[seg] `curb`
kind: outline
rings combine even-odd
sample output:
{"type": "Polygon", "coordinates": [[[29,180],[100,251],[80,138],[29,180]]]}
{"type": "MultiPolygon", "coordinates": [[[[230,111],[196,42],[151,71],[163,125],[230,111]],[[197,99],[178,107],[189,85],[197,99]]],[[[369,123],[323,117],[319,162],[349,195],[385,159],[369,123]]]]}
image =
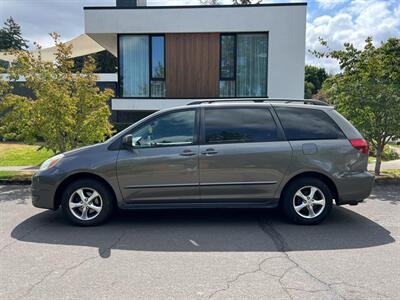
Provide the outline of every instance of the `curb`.
{"type": "Polygon", "coordinates": [[[0,185],[31,185],[32,182],[31,179],[21,179],[17,180],[9,179],[0,179],[0,185]]]}
{"type": "Polygon", "coordinates": [[[400,185],[400,177],[393,177],[381,178],[377,177],[379,178],[375,178],[375,180],[374,184],[377,185],[400,185]]]}

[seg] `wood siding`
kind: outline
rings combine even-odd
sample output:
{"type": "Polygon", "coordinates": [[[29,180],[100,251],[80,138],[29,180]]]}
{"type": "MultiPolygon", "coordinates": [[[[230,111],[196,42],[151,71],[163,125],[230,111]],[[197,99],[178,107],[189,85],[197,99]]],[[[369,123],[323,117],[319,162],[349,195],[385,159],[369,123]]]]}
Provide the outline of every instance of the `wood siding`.
{"type": "Polygon", "coordinates": [[[166,52],[166,96],[172,98],[209,97],[217,97],[219,94],[219,33],[183,33],[175,34],[165,34],[166,52]]]}

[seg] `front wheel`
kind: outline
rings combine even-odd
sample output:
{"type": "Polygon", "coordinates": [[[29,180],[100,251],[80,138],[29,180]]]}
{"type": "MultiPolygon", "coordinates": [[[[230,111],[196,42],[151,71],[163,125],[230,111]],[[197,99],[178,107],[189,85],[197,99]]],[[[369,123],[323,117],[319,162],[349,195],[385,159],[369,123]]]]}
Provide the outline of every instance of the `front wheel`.
{"type": "Polygon", "coordinates": [[[328,186],[322,181],[315,178],[300,178],[291,183],[286,189],[281,200],[282,202],[282,207],[285,214],[290,220],[296,223],[310,225],[319,223],[327,217],[332,208],[332,194],[328,186]]]}
{"type": "Polygon", "coordinates": [[[108,219],[112,214],[114,206],[113,195],[108,188],[104,186],[101,182],[91,179],[82,179],[71,183],[64,191],[62,195],[61,205],[64,214],[68,220],[77,225],[84,226],[88,226],[99,225],[108,219]]]}

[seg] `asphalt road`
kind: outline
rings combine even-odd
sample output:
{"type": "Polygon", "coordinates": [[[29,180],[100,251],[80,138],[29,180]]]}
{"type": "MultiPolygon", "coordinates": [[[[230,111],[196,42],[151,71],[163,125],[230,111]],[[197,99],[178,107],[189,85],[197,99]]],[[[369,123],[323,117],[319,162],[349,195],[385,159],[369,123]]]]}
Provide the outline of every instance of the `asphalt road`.
{"type": "Polygon", "coordinates": [[[146,212],[132,212],[120,214],[110,222],[100,227],[86,228],[74,227],[65,222],[59,212],[45,211],[32,207],[28,188],[0,185],[0,299],[233,299],[400,299],[400,186],[375,187],[372,197],[356,207],[335,207],[327,221],[317,226],[297,226],[286,223],[276,210],[189,210],[146,212]]]}

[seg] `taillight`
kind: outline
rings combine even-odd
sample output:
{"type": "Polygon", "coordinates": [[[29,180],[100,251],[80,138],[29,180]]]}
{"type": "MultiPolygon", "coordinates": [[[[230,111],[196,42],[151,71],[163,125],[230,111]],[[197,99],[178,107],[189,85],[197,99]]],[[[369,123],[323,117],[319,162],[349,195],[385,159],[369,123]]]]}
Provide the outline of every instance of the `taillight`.
{"type": "Polygon", "coordinates": [[[352,146],[362,153],[368,154],[369,150],[368,142],[366,140],[362,139],[352,139],[350,140],[349,140],[352,146]]]}

